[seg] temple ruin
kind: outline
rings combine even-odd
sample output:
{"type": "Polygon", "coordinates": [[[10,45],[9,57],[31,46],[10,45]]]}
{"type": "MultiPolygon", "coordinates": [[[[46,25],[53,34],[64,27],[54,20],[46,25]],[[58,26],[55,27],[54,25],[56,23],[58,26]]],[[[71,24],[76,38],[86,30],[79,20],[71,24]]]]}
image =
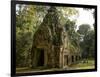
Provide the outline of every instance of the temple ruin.
{"type": "Polygon", "coordinates": [[[36,31],[34,35],[32,48],[31,53],[32,51],[31,55],[32,53],[32,67],[37,67],[42,66],[40,67],[56,68],[67,68],[70,64],[74,64],[73,63],[78,61],[80,56],[80,55],[79,51],[73,51],[73,52],[67,49],[68,47],[68,42],[69,40],[67,32],[64,27],[62,27],[59,21],[59,16],[57,14],[57,9],[55,7],[51,7],[48,11],[48,12],[44,18],[43,21],[39,27],[36,31]]]}

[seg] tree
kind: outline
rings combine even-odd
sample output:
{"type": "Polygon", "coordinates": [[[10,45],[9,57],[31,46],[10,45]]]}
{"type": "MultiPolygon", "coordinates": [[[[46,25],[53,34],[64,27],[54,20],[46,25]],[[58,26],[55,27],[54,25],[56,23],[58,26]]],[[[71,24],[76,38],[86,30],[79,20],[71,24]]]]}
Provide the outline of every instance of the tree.
{"type": "Polygon", "coordinates": [[[86,55],[86,57],[90,58],[90,57],[94,58],[94,55],[95,51],[94,53],[95,49],[95,45],[94,47],[95,42],[95,38],[93,37],[95,37],[95,33],[93,29],[92,30],[88,24],[83,24],[79,26],[79,30],[76,32],[80,33],[81,37],[80,45],[82,50],[82,53],[84,56],[86,55]],[[85,55],[84,55],[84,54],[85,54],[85,55]]]}
{"type": "Polygon", "coordinates": [[[70,21],[72,20],[68,19],[65,25],[66,32],[68,33],[69,42],[69,46],[70,50],[80,52],[80,48],[79,43],[80,35],[76,30],[76,22],[74,21],[70,21]]]}
{"type": "Polygon", "coordinates": [[[16,11],[16,65],[19,66],[26,66],[29,64],[30,58],[29,58],[30,56],[30,52],[31,54],[30,50],[32,45],[33,36],[36,30],[42,21],[43,18],[46,12],[46,7],[42,6],[28,5],[19,5],[18,3],[16,11]]]}
{"type": "Polygon", "coordinates": [[[94,30],[90,30],[92,31],[89,31],[87,35],[84,37],[84,41],[85,45],[84,47],[87,51],[88,52],[88,56],[94,58],[95,50],[95,35],[94,30]]]}
{"type": "Polygon", "coordinates": [[[78,12],[75,8],[67,7],[57,7],[59,17],[61,25],[64,26],[66,23],[67,22],[71,19],[68,19],[72,16],[77,15],[78,17],[78,12]]]}
{"type": "Polygon", "coordinates": [[[79,26],[79,29],[80,30],[76,31],[82,35],[86,35],[90,29],[90,25],[86,24],[83,24],[79,26]]]}

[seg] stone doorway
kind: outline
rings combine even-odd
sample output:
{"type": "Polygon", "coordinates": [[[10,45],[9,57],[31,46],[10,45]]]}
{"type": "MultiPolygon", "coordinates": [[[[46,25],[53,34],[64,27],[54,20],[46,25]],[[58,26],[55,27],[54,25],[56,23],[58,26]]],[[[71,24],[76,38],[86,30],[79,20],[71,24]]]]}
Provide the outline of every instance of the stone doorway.
{"type": "Polygon", "coordinates": [[[37,49],[38,53],[37,56],[38,54],[38,60],[37,58],[38,62],[37,60],[37,66],[44,66],[44,49],[43,48],[39,48],[37,49]]]}
{"type": "Polygon", "coordinates": [[[74,62],[74,56],[72,56],[72,62],[74,62]]]}
{"type": "Polygon", "coordinates": [[[64,66],[68,65],[68,55],[64,55],[64,66]]]}

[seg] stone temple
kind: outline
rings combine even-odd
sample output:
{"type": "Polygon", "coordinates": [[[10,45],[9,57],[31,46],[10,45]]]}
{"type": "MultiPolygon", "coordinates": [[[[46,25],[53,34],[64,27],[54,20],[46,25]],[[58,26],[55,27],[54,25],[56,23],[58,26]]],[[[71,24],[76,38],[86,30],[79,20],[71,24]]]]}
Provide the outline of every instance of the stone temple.
{"type": "Polygon", "coordinates": [[[33,53],[31,53],[32,57],[32,65],[33,69],[34,67],[38,67],[42,66],[40,67],[55,68],[66,68],[70,65],[78,61],[80,57],[80,54],[78,50],[76,51],[72,51],[68,50],[68,44],[69,40],[67,32],[64,27],[62,27],[59,21],[59,18],[57,10],[55,7],[50,7],[50,10],[49,8],[48,12],[44,18],[43,21],[39,27],[36,31],[34,35],[32,48],[31,52],[33,53]]]}

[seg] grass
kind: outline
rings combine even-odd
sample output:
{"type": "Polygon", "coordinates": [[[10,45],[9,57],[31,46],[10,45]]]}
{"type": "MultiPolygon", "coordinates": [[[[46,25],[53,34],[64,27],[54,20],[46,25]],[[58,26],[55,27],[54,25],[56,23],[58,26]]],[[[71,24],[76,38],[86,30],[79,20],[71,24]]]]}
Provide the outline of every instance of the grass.
{"type": "MultiPolygon", "coordinates": [[[[32,69],[28,67],[22,67],[20,68],[16,68],[16,73],[26,73],[30,72],[28,73],[33,72],[40,72],[53,71],[65,70],[66,69],[53,68],[49,69],[51,68],[43,68],[39,67],[39,68],[32,69]]],[[[88,63],[83,63],[83,61],[80,61],[80,62],[69,66],[66,70],[72,70],[85,69],[94,69],[95,68],[94,61],[95,60],[88,60],[88,63]]]]}
{"type": "Polygon", "coordinates": [[[81,61],[78,63],[70,66],[69,68],[72,69],[76,69],[74,70],[79,69],[94,69],[95,68],[95,64],[94,60],[88,60],[88,62],[87,63],[83,63],[83,61],[81,61]]]}

